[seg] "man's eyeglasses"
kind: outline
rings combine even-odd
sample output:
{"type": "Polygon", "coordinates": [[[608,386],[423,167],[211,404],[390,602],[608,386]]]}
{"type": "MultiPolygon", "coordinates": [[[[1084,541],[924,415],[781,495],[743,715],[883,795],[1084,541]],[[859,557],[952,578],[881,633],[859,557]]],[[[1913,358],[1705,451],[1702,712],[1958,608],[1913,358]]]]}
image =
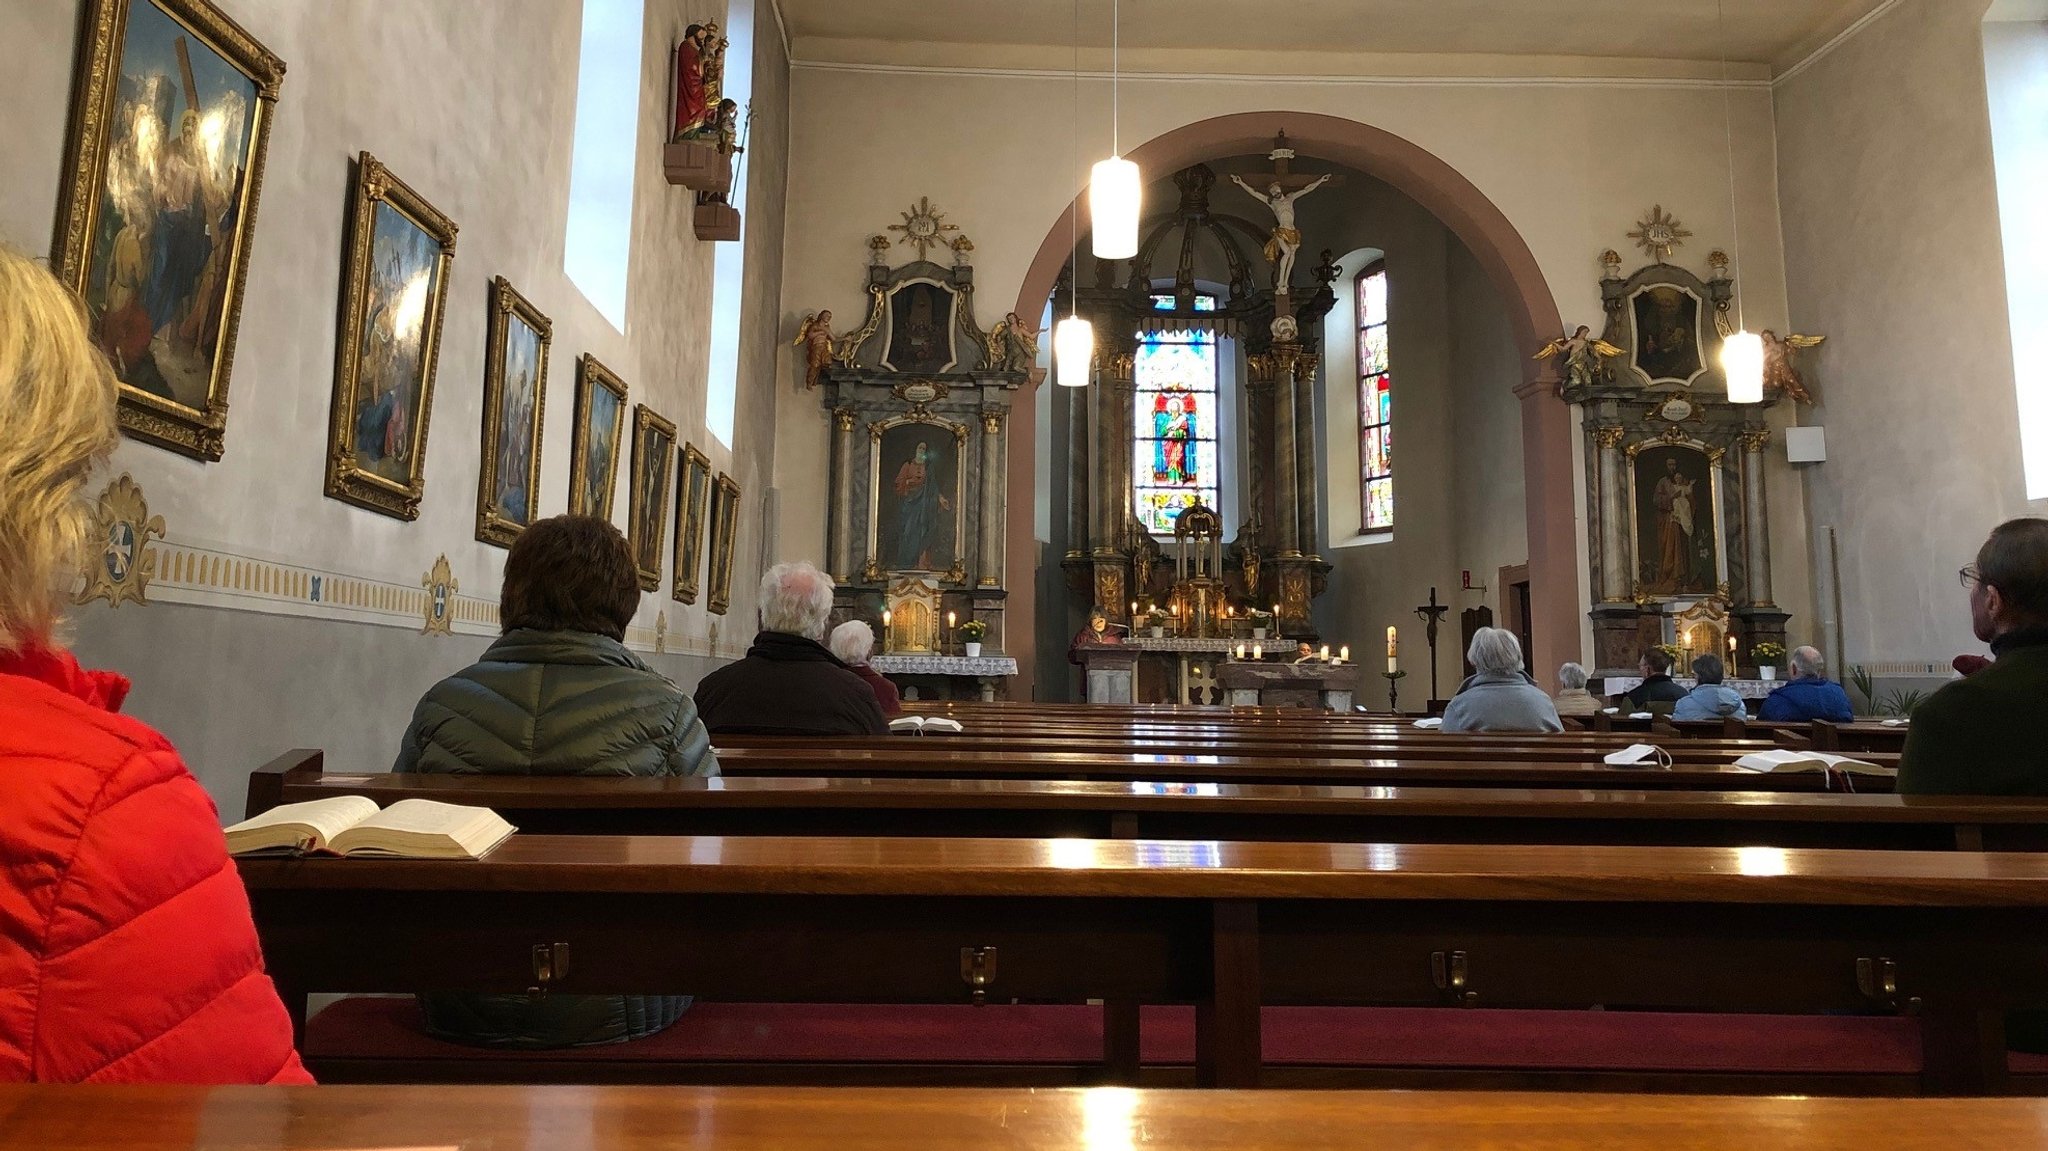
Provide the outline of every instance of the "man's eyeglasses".
{"type": "Polygon", "coordinates": [[[1958,573],[1961,586],[1967,588],[1981,581],[1981,575],[1976,565],[1972,564],[1959,569],[1958,573]]]}

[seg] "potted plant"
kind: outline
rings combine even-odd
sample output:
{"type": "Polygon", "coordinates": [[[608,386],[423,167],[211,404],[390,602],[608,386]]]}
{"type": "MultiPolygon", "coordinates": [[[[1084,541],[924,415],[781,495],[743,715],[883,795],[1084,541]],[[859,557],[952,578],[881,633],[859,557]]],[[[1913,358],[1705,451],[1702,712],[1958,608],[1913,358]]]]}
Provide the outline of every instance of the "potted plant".
{"type": "Polygon", "coordinates": [[[1254,608],[1247,612],[1247,617],[1250,622],[1253,638],[1259,640],[1267,638],[1273,614],[1260,609],[1254,608]]]}
{"type": "Polygon", "coordinates": [[[1164,633],[1164,626],[1168,617],[1165,611],[1155,606],[1146,613],[1150,637],[1155,638],[1162,638],[1164,633]]]}
{"type": "Polygon", "coordinates": [[[983,621],[971,619],[958,626],[958,633],[963,642],[965,655],[970,658],[980,657],[982,642],[986,634],[987,626],[983,621]]]}
{"type": "Polygon", "coordinates": [[[1782,645],[1769,641],[1755,643],[1752,648],[1753,657],[1757,665],[1760,678],[1765,681],[1776,680],[1779,667],[1786,654],[1786,650],[1782,645]]]}

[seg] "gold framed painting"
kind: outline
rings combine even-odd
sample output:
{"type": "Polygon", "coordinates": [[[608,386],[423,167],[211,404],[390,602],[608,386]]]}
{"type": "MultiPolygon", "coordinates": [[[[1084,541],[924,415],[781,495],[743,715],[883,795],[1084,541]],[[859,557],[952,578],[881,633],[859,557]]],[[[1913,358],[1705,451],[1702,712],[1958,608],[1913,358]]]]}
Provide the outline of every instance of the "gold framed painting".
{"type": "Polygon", "coordinates": [[[717,476],[711,502],[709,529],[711,538],[707,608],[713,614],[724,615],[729,607],[740,488],[727,473],[720,472],[717,476]]]}
{"type": "Polygon", "coordinates": [[[416,519],[423,492],[428,425],[456,225],[367,151],[359,155],[352,189],[326,476],[326,495],[403,520],[416,519]]]}
{"type": "Polygon", "coordinates": [[[642,404],[635,408],[632,468],[629,490],[628,539],[642,587],[646,592],[659,589],[670,477],[677,432],[675,425],[642,404]]]}
{"type": "Polygon", "coordinates": [[[572,514],[587,515],[610,520],[614,498],[618,455],[624,429],[625,404],[628,392],[626,382],[588,353],[579,358],[573,429],[569,509],[572,514]]]}
{"type": "Polygon", "coordinates": [[[118,419],[127,435],[202,460],[223,456],[230,376],[272,118],[286,65],[208,0],[91,0],[86,4],[52,254],[53,271],[87,303],[94,339],[111,360],[120,381],[118,419]]]}
{"type": "Polygon", "coordinates": [[[682,449],[677,483],[675,512],[676,528],[672,599],[685,604],[695,604],[700,590],[700,571],[703,567],[705,527],[711,481],[710,463],[707,456],[693,445],[686,443],[682,449]]]}
{"type": "Polygon", "coordinates": [[[546,380],[552,331],[551,322],[502,276],[492,279],[487,341],[477,527],[477,539],[509,548],[519,534],[534,521],[538,500],[546,380]]]}

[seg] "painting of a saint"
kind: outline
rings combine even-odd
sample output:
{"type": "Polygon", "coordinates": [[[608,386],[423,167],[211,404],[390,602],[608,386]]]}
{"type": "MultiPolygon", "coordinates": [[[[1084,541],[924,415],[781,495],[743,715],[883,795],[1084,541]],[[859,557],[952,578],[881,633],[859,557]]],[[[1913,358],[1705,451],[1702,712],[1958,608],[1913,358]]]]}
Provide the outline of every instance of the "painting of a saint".
{"type": "Polygon", "coordinates": [[[1160,484],[1184,485],[1197,483],[1197,467],[1195,457],[1190,451],[1191,443],[1196,437],[1196,398],[1191,394],[1162,393],[1156,396],[1154,416],[1155,456],[1153,467],[1154,481],[1160,484]]]}
{"type": "Polygon", "coordinates": [[[1711,460],[1697,448],[1674,445],[1641,450],[1634,459],[1638,580],[1640,589],[1652,594],[1711,593],[1717,586],[1717,522],[1711,460]]]}
{"type": "Polygon", "coordinates": [[[669,496],[669,480],[676,435],[675,425],[642,404],[635,409],[632,473],[629,494],[628,536],[643,590],[656,591],[660,580],[665,520],[669,496]]]}
{"type": "Polygon", "coordinates": [[[695,603],[700,587],[699,572],[703,565],[707,505],[711,479],[708,458],[692,444],[685,444],[682,450],[677,492],[672,599],[686,604],[695,603]]]}
{"type": "Polygon", "coordinates": [[[948,370],[954,363],[953,342],[954,297],[951,292],[933,283],[912,281],[896,288],[889,296],[889,340],[885,356],[888,368],[902,372],[939,372],[948,370]]]}
{"type": "Polygon", "coordinates": [[[544,422],[545,383],[551,323],[501,276],[492,281],[484,393],[484,419],[478,517],[478,539],[509,546],[534,519],[539,473],[540,436],[544,422]]]}
{"type": "Polygon", "coordinates": [[[595,358],[586,354],[580,359],[575,417],[572,438],[570,513],[611,519],[619,448],[624,434],[626,384],[595,358]]]}
{"type": "Polygon", "coordinates": [[[73,177],[64,189],[55,265],[89,305],[95,337],[122,383],[122,423],[135,435],[203,459],[220,458],[229,365],[270,117],[284,65],[204,0],[132,0],[122,20],[99,20],[102,4],[93,5],[85,27],[99,30],[80,78],[81,112],[72,125],[73,177]]]}
{"type": "Polygon", "coordinates": [[[367,312],[358,354],[354,449],[358,469],[401,484],[408,478],[420,428],[427,348],[425,335],[430,308],[440,288],[439,243],[392,205],[381,201],[375,206],[367,289],[367,312]]]}
{"type": "Polygon", "coordinates": [[[338,335],[333,420],[334,449],[328,458],[328,495],[406,519],[415,518],[423,491],[427,428],[449,268],[457,227],[371,155],[362,153],[351,193],[350,239],[344,271],[342,321],[338,335]]]}
{"type": "Polygon", "coordinates": [[[949,429],[930,424],[907,424],[888,429],[876,446],[879,488],[876,498],[876,553],[889,571],[948,571],[957,559],[956,531],[960,477],[956,443],[949,429]]]}
{"type": "Polygon", "coordinates": [[[1697,297],[1679,288],[1668,286],[1652,286],[1636,294],[1632,300],[1635,326],[1634,365],[1653,382],[1689,383],[1704,367],[1699,339],[1701,304],[1697,297]]]}

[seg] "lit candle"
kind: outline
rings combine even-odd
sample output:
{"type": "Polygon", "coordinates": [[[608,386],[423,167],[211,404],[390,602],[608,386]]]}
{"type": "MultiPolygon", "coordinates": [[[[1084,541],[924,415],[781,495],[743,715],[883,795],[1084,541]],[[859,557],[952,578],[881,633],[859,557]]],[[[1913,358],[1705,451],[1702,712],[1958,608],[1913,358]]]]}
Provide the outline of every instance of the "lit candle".
{"type": "Polygon", "coordinates": [[[1235,658],[1241,661],[1246,658],[1247,648],[1244,643],[1239,643],[1235,650],[1235,658]]]}
{"type": "Polygon", "coordinates": [[[1398,671],[1397,652],[1398,648],[1397,629],[1390,625],[1387,629],[1387,666],[1389,674],[1398,671]]]}
{"type": "Polygon", "coordinates": [[[884,609],[881,615],[882,624],[885,631],[891,626],[892,617],[892,612],[888,609],[884,609]]]}
{"type": "Polygon", "coordinates": [[[1262,644],[1255,643],[1252,648],[1252,660],[1263,660],[1263,655],[1262,644]]]}
{"type": "Polygon", "coordinates": [[[1178,617],[1179,613],[1178,609],[1180,605],[1176,602],[1171,605],[1171,614],[1176,617],[1178,617]]]}
{"type": "Polygon", "coordinates": [[[1350,657],[1348,645],[1343,645],[1340,648],[1337,662],[1341,664],[1349,661],[1350,657]]]}
{"type": "Polygon", "coordinates": [[[1138,614],[1138,602],[1134,600],[1130,602],[1130,617],[1134,622],[1138,614]]]}
{"type": "Polygon", "coordinates": [[[1326,662],[1330,661],[1331,650],[1328,644],[1323,644],[1320,649],[1320,653],[1319,657],[1321,661],[1326,662]]]}
{"type": "Polygon", "coordinates": [[[1273,615],[1277,621],[1280,616],[1280,606],[1277,602],[1273,608],[1273,615]]]}
{"type": "Polygon", "coordinates": [[[947,617],[947,625],[949,632],[955,628],[957,616],[955,612],[949,611],[947,617]]]}

